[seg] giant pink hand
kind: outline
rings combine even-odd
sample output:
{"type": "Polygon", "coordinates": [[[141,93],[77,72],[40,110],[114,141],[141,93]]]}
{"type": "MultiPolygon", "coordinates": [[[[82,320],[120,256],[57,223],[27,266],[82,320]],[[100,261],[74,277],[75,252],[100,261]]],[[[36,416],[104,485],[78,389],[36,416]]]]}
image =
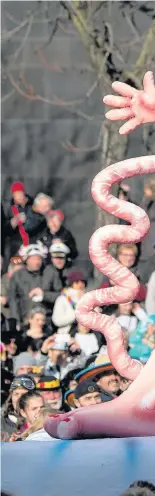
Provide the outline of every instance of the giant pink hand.
{"type": "Polygon", "coordinates": [[[114,91],[118,92],[121,96],[108,95],[103,98],[104,103],[115,108],[115,110],[110,110],[105,114],[108,119],[113,120],[127,120],[128,122],[121,126],[119,132],[123,135],[127,134],[133,131],[135,128],[144,123],[150,123],[155,122],[155,88],[153,76],[153,73],[150,71],[145,74],[143,81],[143,85],[144,89],[140,91],[133,88],[125,83],[115,81],[112,85],[114,91]]]}

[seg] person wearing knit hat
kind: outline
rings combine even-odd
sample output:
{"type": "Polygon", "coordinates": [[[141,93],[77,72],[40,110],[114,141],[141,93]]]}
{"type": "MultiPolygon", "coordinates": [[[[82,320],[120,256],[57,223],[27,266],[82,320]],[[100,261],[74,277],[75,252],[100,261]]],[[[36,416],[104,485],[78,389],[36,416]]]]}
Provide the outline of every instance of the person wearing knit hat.
{"type": "Polygon", "coordinates": [[[18,181],[11,184],[11,202],[8,214],[8,219],[6,225],[6,235],[10,238],[9,247],[9,258],[18,254],[18,251],[21,244],[27,245],[29,242],[29,236],[25,225],[27,217],[31,209],[32,199],[27,195],[25,191],[25,187],[23,183],[18,181]]]}
{"type": "Polygon", "coordinates": [[[74,288],[76,284],[76,288],[81,288],[83,285],[83,283],[86,287],[87,283],[87,279],[86,276],[83,271],[74,269],[68,273],[68,286],[73,286],[74,288]]]}
{"type": "Polygon", "coordinates": [[[18,355],[14,357],[13,362],[13,374],[17,376],[23,374],[27,374],[31,373],[32,367],[35,366],[36,366],[36,361],[34,357],[28,352],[23,352],[18,355]]]}
{"type": "Polygon", "coordinates": [[[57,332],[69,334],[70,329],[75,320],[75,313],[76,305],[83,295],[85,291],[87,280],[86,282],[86,277],[83,272],[75,269],[69,273],[67,278],[68,282],[68,287],[62,290],[62,294],[58,297],[55,303],[53,311],[52,320],[55,326],[59,328],[57,332]]]}
{"type": "Polygon", "coordinates": [[[78,253],[77,249],[76,242],[71,232],[63,225],[64,219],[65,218],[63,212],[60,210],[51,210],[47,213],[46,218],[47,226],[45,230],[41,239],[45,245],[46,245],[49,249],[52,243],[52,242],[58,240],[64,243],[69,249],[70,250],[69,255],[70,259],[73,260],[77,257],[78,253]]]}
{"type": "MultiPolygon", "coordinates": [[[[12,183],[11,187],[11,191],[12,195],[14,195],[19,192],[26,194],[25,193],[25,187],[23,183],[19,181],[12,183]]],[[[18,196],[14,196],[14,199],[15,197],[17,203],[19,203],[19,201],[17,201],[23,197],[21,195],[21,197],[17,195],[18,196]]]]}

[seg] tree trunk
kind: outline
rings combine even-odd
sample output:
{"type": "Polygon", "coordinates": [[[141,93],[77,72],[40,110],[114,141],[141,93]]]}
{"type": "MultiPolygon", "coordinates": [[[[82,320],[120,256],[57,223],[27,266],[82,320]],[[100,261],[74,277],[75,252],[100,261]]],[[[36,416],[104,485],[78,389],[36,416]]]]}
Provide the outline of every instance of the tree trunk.
{"type": "MultiPolygon", "coordinates": [[[[128,136],[120,136],[119,131],[120,126],[120,122],[118,123],[113,123],[110,121],[104,121],[103,126],[102,137],[103,135],[102,144],[101,161],[101,165],[100,170],[103,170],[110,165],[114,163],[122,160],[126,157],[126,153],[128,144],[128,136]]],[[[105,211],[98,207],[97,208],[97,212],[95,230],[105,225],[116,223],[118,222],[118,219],[105,211]]],[[[94,268],[94,276],[97,281],[101,283],[102,278],[102,274],[97,270],[99,269],[94,268]]],[[[119,183],[118,183],[112,187],[111,192],[116,196],[118,192],[119,183]]],[[[116,254],[116,245],[111,245],[110,251],[113,256],[116,254]]]]}

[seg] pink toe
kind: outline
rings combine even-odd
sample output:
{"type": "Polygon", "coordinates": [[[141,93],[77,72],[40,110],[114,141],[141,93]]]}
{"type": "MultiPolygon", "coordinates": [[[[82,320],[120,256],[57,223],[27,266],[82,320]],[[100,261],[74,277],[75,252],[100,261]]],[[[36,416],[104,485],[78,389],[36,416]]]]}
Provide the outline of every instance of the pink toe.
{"type": "Polygon", "coordinates": [[[59,438],[64,440],[71,439],[76,439],[78,436],[78,424],[76,419],[75,416],[74,417],[65,419],[60,422],[57,429],[57,434],[59,438]]]}

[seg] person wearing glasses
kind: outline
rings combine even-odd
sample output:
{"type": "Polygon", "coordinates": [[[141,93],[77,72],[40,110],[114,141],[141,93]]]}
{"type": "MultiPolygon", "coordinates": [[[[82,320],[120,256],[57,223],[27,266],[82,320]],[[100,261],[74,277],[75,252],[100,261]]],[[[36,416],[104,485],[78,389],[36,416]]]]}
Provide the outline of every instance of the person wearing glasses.
{"type": "Polygon", "coordinates": [[[17,412],[17,405],[19,400],[22,395],[27,393],[29,391],[34,391],[35,389],[35,381],[29,376],[25,374],[18,376],[14,378],[11,384],[9,396],[8,397],[1,412],[1,431],[3,435],[6,434],[6,439],[10,437],[13,433],[14,431],[18,429],[18,422],[19,418],[17,412]]]}

